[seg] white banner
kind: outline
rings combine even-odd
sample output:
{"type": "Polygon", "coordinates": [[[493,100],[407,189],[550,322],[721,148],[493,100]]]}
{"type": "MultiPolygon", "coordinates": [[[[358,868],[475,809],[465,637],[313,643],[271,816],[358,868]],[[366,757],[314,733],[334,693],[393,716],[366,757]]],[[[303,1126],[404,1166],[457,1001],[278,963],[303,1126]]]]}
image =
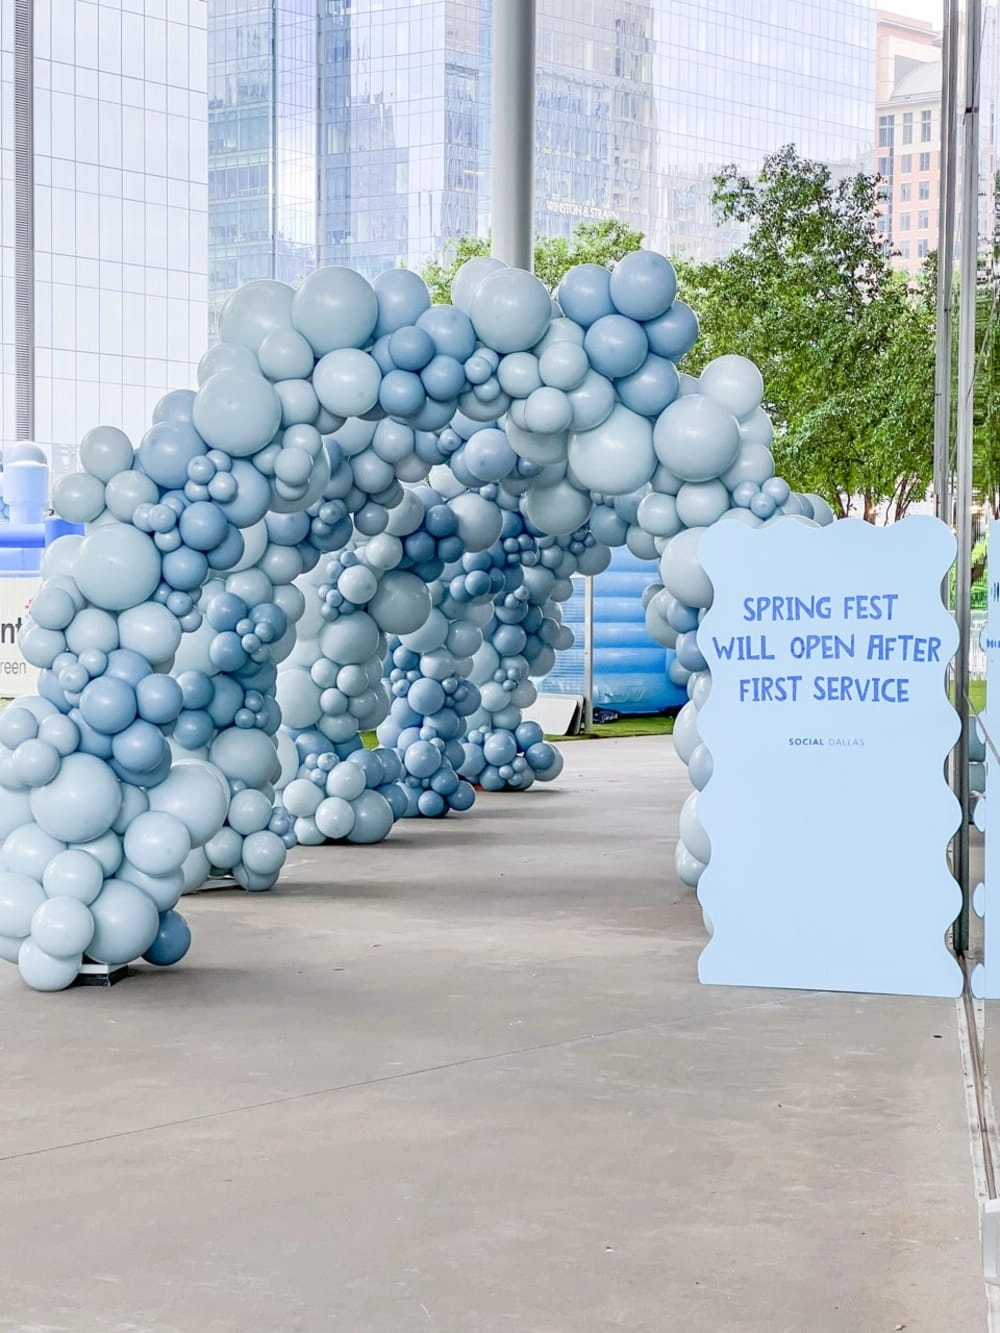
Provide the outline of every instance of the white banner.
{"type": "Polygon", "coordinates": [[[0,576],[0,699],[16,698],[37,693],[38,670],[24,660],[17,646],[17,636],[32,600],[41,583],[41,579],[34,575],[22,576],[0,576]]]}

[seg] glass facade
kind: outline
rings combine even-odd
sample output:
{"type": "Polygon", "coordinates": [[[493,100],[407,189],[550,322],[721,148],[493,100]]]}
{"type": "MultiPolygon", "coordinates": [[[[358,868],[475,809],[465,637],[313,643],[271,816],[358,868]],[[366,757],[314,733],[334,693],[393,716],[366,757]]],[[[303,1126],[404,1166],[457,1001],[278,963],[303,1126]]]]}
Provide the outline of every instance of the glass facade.
{"type": "MultiPolygon", "coordinates": [[[[209,0],[210,266],[214,310],[239,282],[262,276],[295,277],[317,263],[346,263],[370,274],[399,263],[419,265],[453,238],[487,230],[490,206],[492,0],[209,0]]],[[[646,232],[652,246],[703,258],[723,252],[733,239],[713,226],[710,202],[712,174],[729,161],[749,170],[785,142],[844,171],[872,165],[876,11],[872,0],[802,0],[793,10],[775,0],[718,0],[709,11],[702,0],[538,0],[536,226],[540,234],[568,234],[578,221],[620,218],[646,232]]]]}
{"type": "MultiPolygon", "coordinates": [[[[168,388],[191,383],[196,362],[204,350],[207,285],[207,150],[205,87],[206,4],[200,0],[34,0],[34,265],[35,439],[51,449],[54,474],[74,469],[78,439],[99,421],[118,423],[136,440],[144,430],[155,402],[168,388]]],[[[13,5],[0,5],[0,97],[0,248],[1,438],[14,435],[13,221],[14,169],[12,138],[13,5]]]]}

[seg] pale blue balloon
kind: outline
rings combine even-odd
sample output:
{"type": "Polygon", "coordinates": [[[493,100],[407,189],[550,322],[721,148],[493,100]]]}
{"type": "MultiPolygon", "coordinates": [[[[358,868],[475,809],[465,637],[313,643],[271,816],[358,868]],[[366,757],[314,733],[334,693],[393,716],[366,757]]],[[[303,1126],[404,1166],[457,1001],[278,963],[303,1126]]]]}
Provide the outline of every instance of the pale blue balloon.
{"type": "Polygon", "coordinates": [[[564,315],[587,329],[599,319],[616,311],[610,295],[610,271],[599,265],[589,263],[575,266],[566,273],[559,285],[556,298],[564,315]]]}
{"type": "Polygon", "coordinates": [[[36,879],[14,872],[0,872],[0,934],[16,938],[23,938],[29,934],[33,915],[46,899],[41,885],[36,879]]]}
{"type": "Polygon", "coordinates": [[[57,958],[69,959],[78,958],[89,947],[94,931],[94,920],[87,906],[76,897],[69,896],[61,897],[56,896],[49,898],[36,909],[31,922],[31,938],[40,949],[57,958]]]}
{"type": "Polygon", "coordinates": [[[114,966],[126,964],[139,958],[149,949],[156,937],[159,927],[159,913],[152,899],[138,887],[120,879],[109,879],[90,907],[95,925],[94,935],[88,948],[88,955],[98,962],[114,966]]]}
{"type": "Polygon", "coordinates": [[[615,387],[622,403],[632,411],[655,418],[677,397],[679,389],[679,379],[674,362],[651,353],[646,358],[641,366],[630,375],[616,381],[615,387]]]}
{"type": "Polygon", "coordinates": [[[131,526],[115,523],[90,530],[79,548],[74,575],[82,593],[94,606],[110,611],[123,611],[148,600],[156,590],[161,578],[161,562],[160,555],[151,538],[131,526]]]}
{"type": "Polygon", "coordinates": [[[502,354],[527,350],[539,341],[545,332],[552,315],[551,301],[544,285],[532,274],[518,268],[501,268],[487,274],[471,296],[470,314],[477,336],[489,347],[502,354]]]}
{"type": "Polygon", "coordinates": [[[51,898],[75,898],[85,904],[91,903],[100,892],[104,877],[104,871],[99,861],[88,852],[72,848],[58,852],[47,862],[42,877],[42,885],[46,894],[51,898]]]}
{"type": "Polygon", "coordinates": [[[609,294],[616,310],[634,320],[645,321],[657,318],[665,313],[674,300],[677,289],[677,280],[673,267],[665,257],[652,251],[641,250],[625,254],[616,264],[610,275],[609,294]]]}
{"type": "Polygon", "coordinates": [[[418,274],[406,269],[388,269],[379,274],[371,282],[377,299],[377,322],[371,336],[376,339],[387,335],[402,327],[415,324],[420,315],[430,308],[431,300],[427,287],[418,274]]]}
{"type": "Polygon", "coordinates": [[[387,800],[376,791],[366,790],[352,803],[355,817],[355,822],[348,836],[348,842],[360,844],[373,844],[383,840],[390,831],[394,822],[393,811],[387,800]]]}
{"type": "Polygon", "coordinates": [[[89,754],[73,753],[63,759],[58,774],[52,782],[31,792],[30,801],[32,815],[48,834],[65,842],[87,842],[107,832],[117,817],[121,802],[121,787],[113,772],[103,760],[89,754]]]}
{"type": "Polygon", "coordinates": [[[242,854],[243,863],[252,874],[263,876],[277,876],[285,860],[286,849],[282,839],[272,832],[265,830],[252,833],[244,840],[242,854]]]}
{"type": "Polygon", "coordinates": [[[66,844],[44,832],[37,824],[29,823],[10,831],[3,843],[3,861],[7,870],[42,882],[46,867],[52,858],[66,849],[66,844]]]}
{"type": "Polygon", "coordinates": [[[222,371],[212,376],[203,383],[197,393],[193,408],[193,422],[198,432],[210,448],[218,449],[234,457],[248,457],[258,452],[270,441],[279,428],[281,419],[281,402],[269,381],[262,376],[222,371]]]}
{"type": "Polygon", "coordinates": [[[121,430],[111,426],[97,426],[87,432],[81,441],[79,449],[80,466],[92,476],[103,482],[107,482],[116,474],[131,468],[133,460],[133,450],[131,442],[121,430]]]}
{"type": "Polygon", "coordinates": [[[675,302],[661,315],[645,323],[644,328],[651,352],[677,362],[696,344],[699,330],[697,317],[688,305],[680,301],[675,302]]]}
{"type": "Polygon", "coordinates": [[[318,358],[338,349],[365,347],[374,335],[379,315],[378,297],[372,287],[360,274],[343,267],[331,266],[315,270],[305,278],[294,295],[291,305],[292,324],[309,342],[318,358]]]}
{"type": "Polygon", "coordinates": [[[592,366],[598,373],[613,379],[628,376],[640,368],[647,356],[649,347],[646,335],[641,325],[617,313],[604,316],[591,325],[585,337],[584,347],[592,366]]]}
{"type": "Polygon", "coordinates": [[[219,334],[223,344],[210,350],[202,361],[213,360],[218,364],[241,364],[229,355],[223,358],[216,355],[222,351],[230,353],[246,348],[256,352],[266,337],[276,330],[287,328],[291,320],[291,309],[294,291],[286,284],[265,278],[243,284],[229,296],[221,312],[219,334]],[[226,347],[234,343],[238,347],[226,347]]]}
{"type": "Polygon", "coordinates": [[[18,967],[23,980],[32,989],[44,992],[52,992],[65,989],[74,982],[79,973],[82,957],[59,958],[47,953],[32,939],[25,939],[18,952],[18,967]]]}

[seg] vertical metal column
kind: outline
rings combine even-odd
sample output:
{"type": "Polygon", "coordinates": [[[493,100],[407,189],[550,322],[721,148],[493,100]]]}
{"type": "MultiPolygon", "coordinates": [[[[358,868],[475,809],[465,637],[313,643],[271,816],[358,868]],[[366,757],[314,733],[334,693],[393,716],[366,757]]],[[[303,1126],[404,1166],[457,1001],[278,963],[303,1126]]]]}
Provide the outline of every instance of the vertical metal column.
{"type": "Polygon", "coordinates": [[[934,495],[936,515],[950,525],[952,518],[950,500],[950,473],[953,260],[954,252],[956,172],[956,96],[957,92],[959,15],[958,0],[944,0],[942,60],[942,80],[940,169],[935,374],[934,452],[934,495]]]}
{"type": "Polygon", "coordinates": [[[583,732],[590,733],[593,729],[594,663],[594,577],[589,575],[584,578],[584,658],[583,677],[584,701],[583,732]]]}
{"type": "Polygon", "coordinates": [[[963,953],[968,946],[970,910],[969,831],[968,826],[970,803],[968,731],[966,721],[969,674],[972,525],[973,398],[976,364],[976,314],[979,202],[979,114],[982,16],[980,0],[967,0],[966,24],[960,250],[958,382],[955,501],[957,548],[956,587],[956,620],[960,637],[955,662],[956,703],[964,724],[955,750],[954,787],[961,809],[961,822],[954,846],[954,872],[963,893],[962,913],[955,924],[954,939],[956,950],[963,953]]]}
{"type": "Polygon", "coordinates": [[[35,429],[35,321],[33,67],[33,0],[14,0],[14,140],[15,218],[14,290],[15,300],[15,439],[33,440],[35,429]]]}
{"type": "Polygon", "coordinates": [[[507,264],[531,271],[533,266],[534,222],[535,46],[536,0],[494,0],[491,209],[493,254],[507,264]]]}

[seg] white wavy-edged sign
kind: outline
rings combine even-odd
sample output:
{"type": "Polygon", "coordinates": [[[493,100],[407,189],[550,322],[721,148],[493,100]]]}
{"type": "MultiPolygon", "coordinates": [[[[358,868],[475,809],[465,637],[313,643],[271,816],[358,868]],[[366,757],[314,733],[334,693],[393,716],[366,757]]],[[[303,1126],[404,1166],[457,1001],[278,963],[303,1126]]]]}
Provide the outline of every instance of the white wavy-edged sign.
{"type": "Polygon", "coordinates": [[[944,759],[958,736],[959,720],[945,693],[945,668],[957,645],[957,630],[939,592],[956,553],[953,534],[935,518],[912,517],[884,529],[851,519],[820,528],[786,520],[755,530],[738,523],[719,522],[702,537],[698,554],[714,586],[714,601],[699,629],[698,642],[712,673],[712,689],[698,716],[698,731],[713,756],[713,774],[699,801],[699,815],[711,842],[711,857],[697,890],[712,935],[698,962],[703,983],[957,997],[962,991],[961,971],[946,945],[946,931],[960,909],[960,894],[947,866],[946,849],[959,821],[959,807],[944,778],[944,759]]]}

